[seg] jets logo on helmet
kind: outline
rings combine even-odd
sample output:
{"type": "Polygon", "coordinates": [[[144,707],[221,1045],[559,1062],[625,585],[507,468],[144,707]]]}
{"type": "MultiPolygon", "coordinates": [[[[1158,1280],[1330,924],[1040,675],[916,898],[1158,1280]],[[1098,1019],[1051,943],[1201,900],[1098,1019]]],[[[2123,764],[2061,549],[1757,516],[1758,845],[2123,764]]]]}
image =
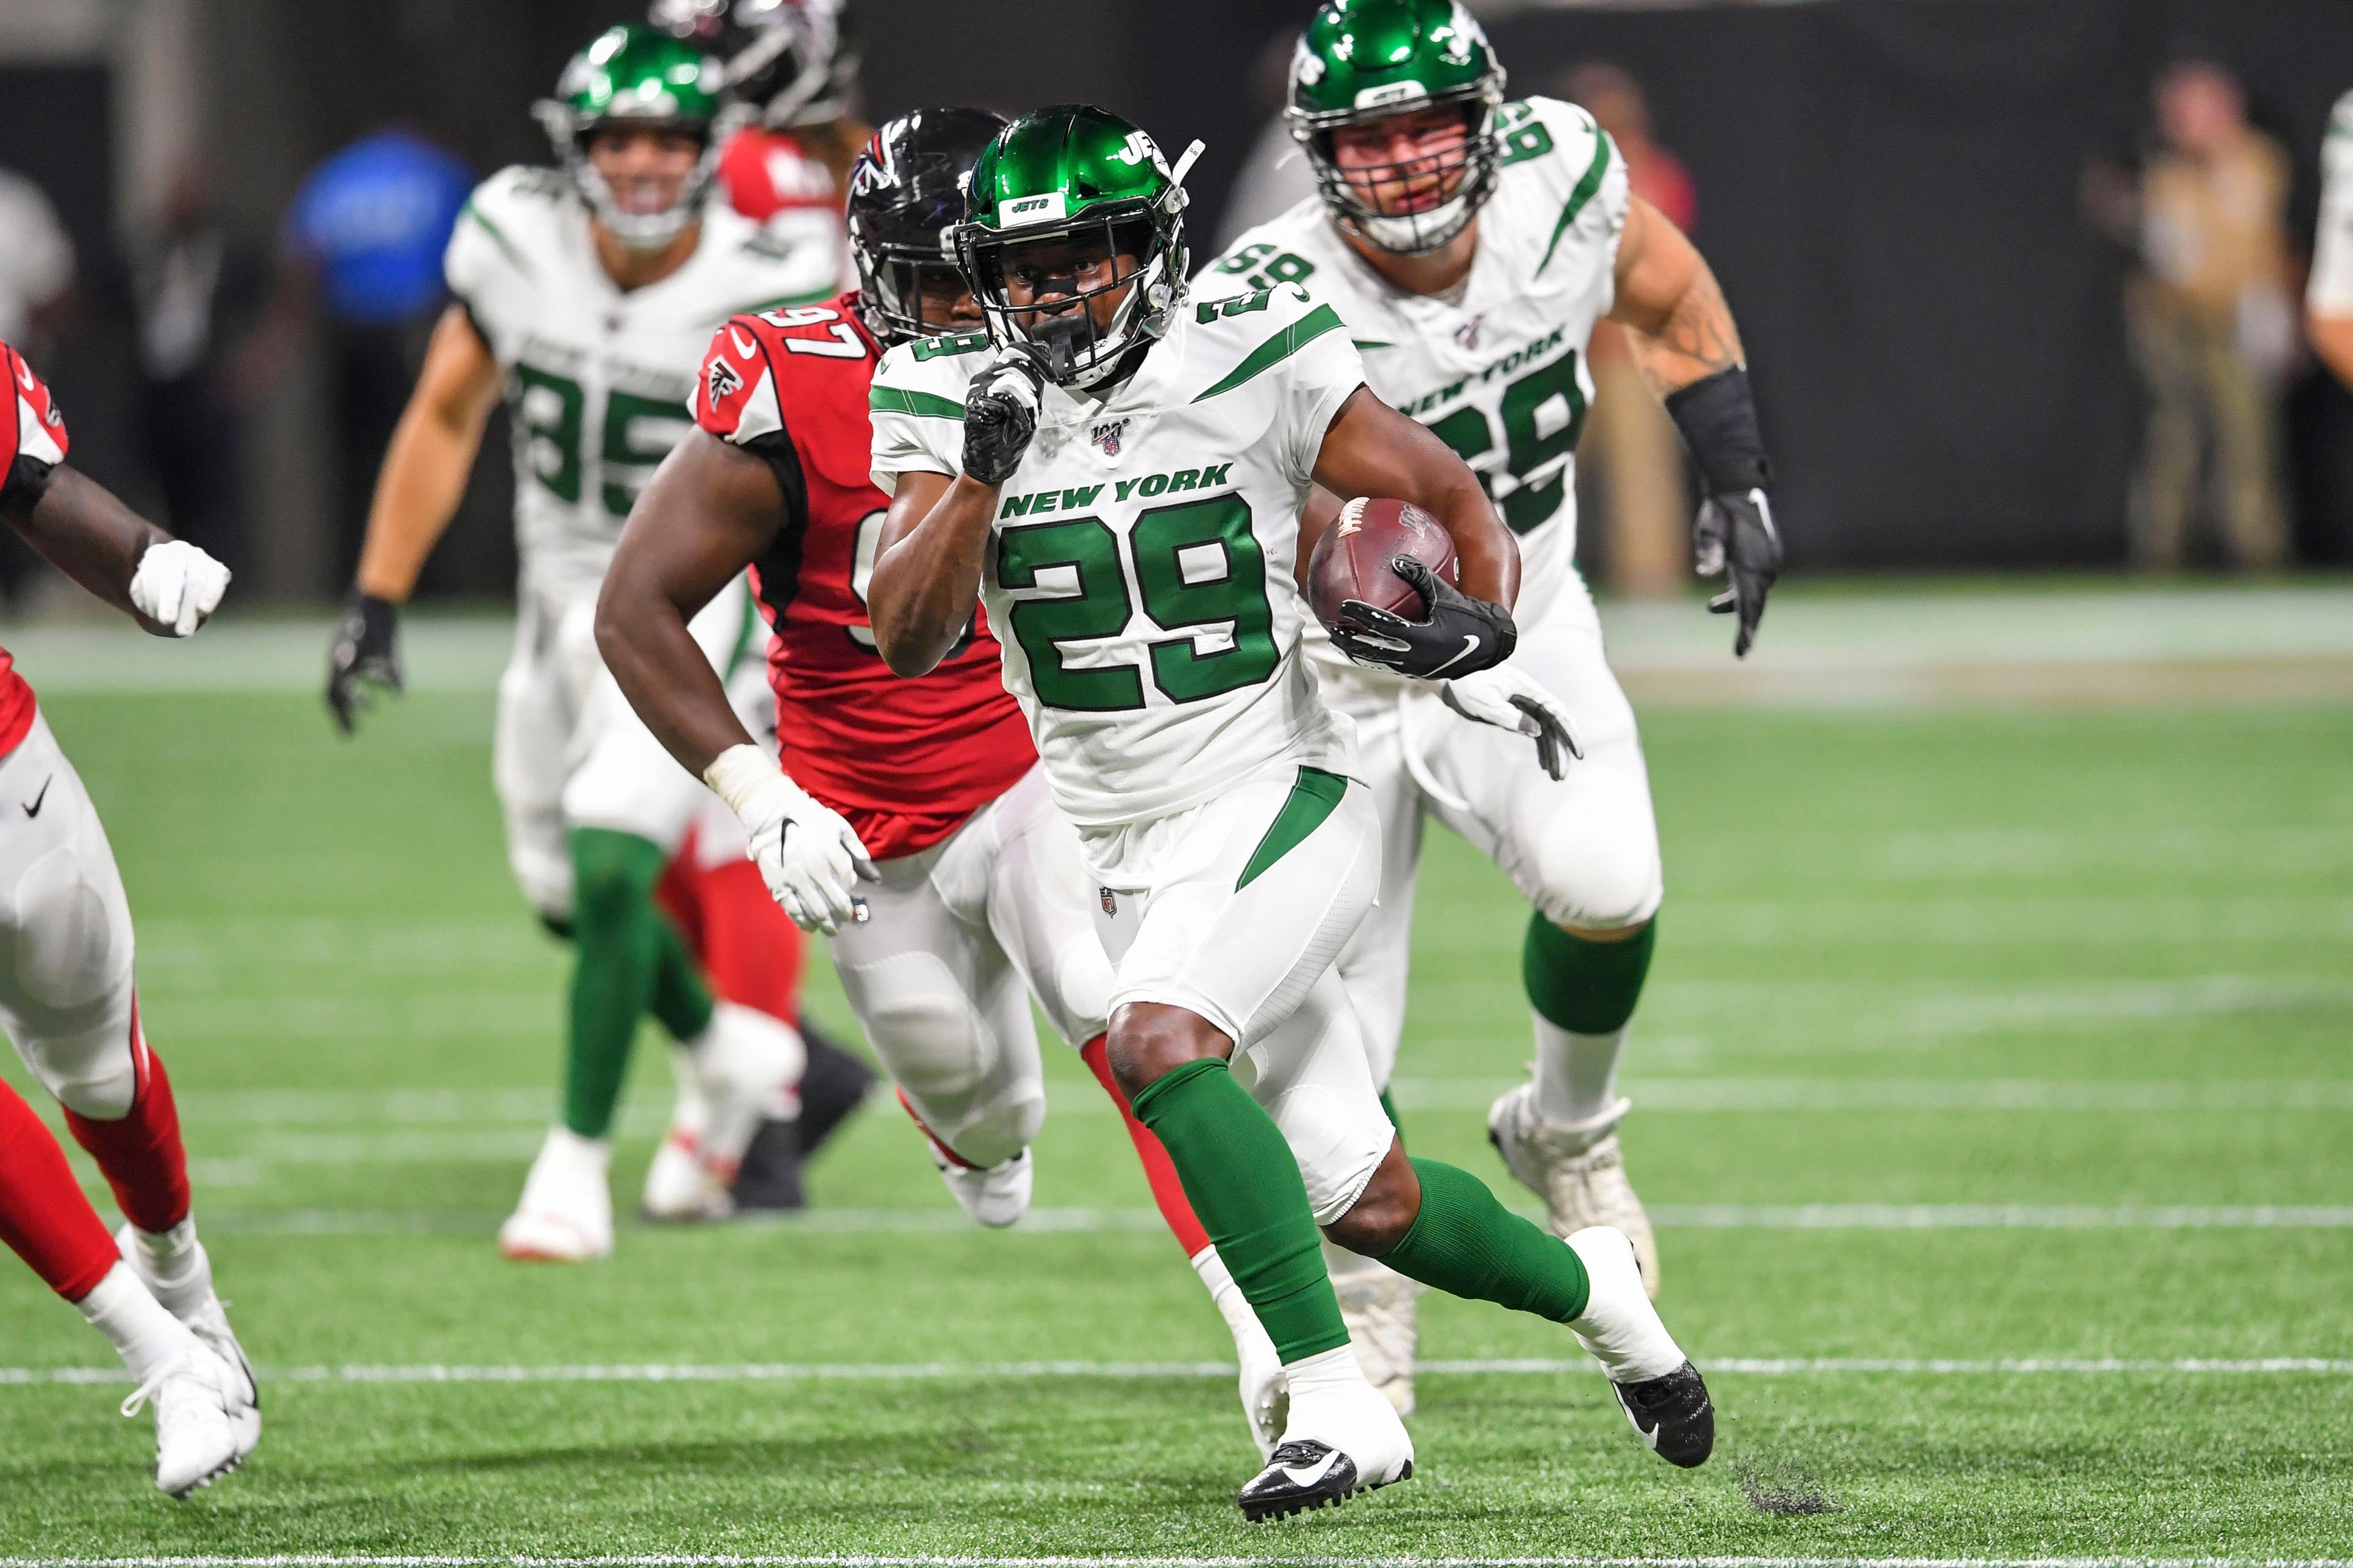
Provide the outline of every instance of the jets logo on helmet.
{"type": "Polygon", "coordinates": [[[1459,0],[1324,0],[1294,49],[1287,121],[1315,172],[1321,195],[1340,228],[1377,247],[1402,255],[1437,250],[1463,231],[1493,192],[1501,147],[1495,126],[1506,79],[1476,19],[1459,0]],[[1460,110],[1465,132],[1460,149],[1429,159],[1341,168],[1334,145],[1335,133],[1394,117],[1448,108],[1460,110]],[[1427,184],[1435,174],[1437,188],[1409,195],[1409,184],[1427,184]]]}
{"type": "Polygon", "coordinates": [[[633,250],[659,250],[698,218],[715,174],[723,71],[716,59],[649,26],[630,25],[607,30],[566,65],[554,98],[541,102],[535,110],[567,174],[600,225],[633,250]],[[589,146],[599,132],[619,125],[676,131],[697,142],[702,153],[673,200],[654,211],[640,210],[621,203],[590,156],[589,146]]]}
{"type": "Polygon", "coordinates": [[[1089,105],[1059,105],[1035,111],[1008,125],[982,153],[971,174],[966,221],[955,231],[958,255],[996,342],[1037,348],[1047,374],[1064,386],[1088,387],[1110,378],[1131,353],[1164,334],[1186,289],[1185,176],[1202,147],[1195,142],[1172,170],[1150,135],[1128,121],[1089,105]]]}

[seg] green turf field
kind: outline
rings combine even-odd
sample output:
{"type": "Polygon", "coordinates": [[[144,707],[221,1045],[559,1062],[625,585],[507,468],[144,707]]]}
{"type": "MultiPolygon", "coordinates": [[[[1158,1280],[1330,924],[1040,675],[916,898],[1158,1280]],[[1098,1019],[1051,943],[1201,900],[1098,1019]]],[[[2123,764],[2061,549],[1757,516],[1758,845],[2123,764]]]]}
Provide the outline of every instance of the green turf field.
{"type": "MultiPolygon", "coordinates": [[[[1711,1374],[1724,1422],[1715,1461],[1678,1473],[1644,1453],[1566,1332],[1487,1307],[1428,1300],[1417,1479],[1344,1509],[1247,1528],[1229,1500],[1252,1468],[1215,1312],[1157,1226],[1117,1122],[1075,1060],[1055,1053],[1033,1221],[1002,1236],[965,1227],[897,1112],[874,1105],[815,1168],[809,1221],[683,1233],[626,1227],[614,1261],[572,1271],[504,1264],[491,1241],[552,1107],[563,956],[525,918],[507,879],[487,774],[488,695],[422,691],[342,745],[306,693],[64,694],[47,708],[107,816],[140,923],[145,1018],[182,1095],[206,1237],[266,1386],[267,1438],[245,1471],[180,1506],[153,1491],[151,1429],[112,1412],[125,1387],[100,1342],[22,1268],[0,1270],[0,1558],[218,1554],[1153,1557],[2353,1558],[2353,724],[2341,702],[2071,709],[1659,710],[1645,716],[1672,888],[1630,1070],[1629,1165],[1662,1223],[1667,1317],[1711,1374]]],[[[1414,999],[1398,1095],[1412,1142],[1504,1183],[1482,1116],[1528,1052],[1515,970],[1523,911],[1497,873],[1439,834],[1423,879],[1414,999]]],[[[667,1070],[641,1050],[617,1184],[631,1195],[668,1100],[667,1070]]],[[[847,1024],[822,973],[817,1011],[847,1024]]]]}

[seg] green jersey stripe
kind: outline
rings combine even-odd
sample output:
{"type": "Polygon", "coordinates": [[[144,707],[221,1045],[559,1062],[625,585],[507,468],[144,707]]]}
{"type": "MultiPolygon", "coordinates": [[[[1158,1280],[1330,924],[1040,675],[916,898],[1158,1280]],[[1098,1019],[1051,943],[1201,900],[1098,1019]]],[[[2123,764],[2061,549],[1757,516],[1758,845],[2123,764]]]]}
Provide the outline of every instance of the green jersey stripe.
{"type": "Polygon", "coordinates": [[[535,270],[526,257],[509,238],[499,226],[484,215],[470,198],[461,211],[460,219],[470,219],[483,230],[518,269],[528,274],[535,270]]]}
{"type": "Polygon", "coordinates": [[[1289,796],[1246,865],[1235,887],[1238,893],[1309,837],[1339,805],[1349,782],[1345,777],[1312,767],[1301,766],[1289,796]]]}
{"type": "Polygon", "coordinates": [[[1257,347],[1227,375],[1191,401],[1196,404],[1204,402],[1240,385],[1295,353],[1324,333],[1345,329],[1340,318],[1328,304],[1318,304],[1313,310],[1257,347]]]}
{"type": "Polygon", "coordinates": [[[1536,272],[1540,276],[1552,258],[1561,238],[1599,189],[1606,174],[1612,154],[1612,144],[1608,135],[1597,128],[1595,153],[1592,162],[1571,193],[1563,209],[1536,272]]]}
{"type": "Polygon", "coordinates": [[[964,405],[949,398],[923,391],[893,387],[877,383],[871,385],[870,392],[870,409],[873,411],[897,413],[916,416],[962,420],[965,412],[964,405]]]}

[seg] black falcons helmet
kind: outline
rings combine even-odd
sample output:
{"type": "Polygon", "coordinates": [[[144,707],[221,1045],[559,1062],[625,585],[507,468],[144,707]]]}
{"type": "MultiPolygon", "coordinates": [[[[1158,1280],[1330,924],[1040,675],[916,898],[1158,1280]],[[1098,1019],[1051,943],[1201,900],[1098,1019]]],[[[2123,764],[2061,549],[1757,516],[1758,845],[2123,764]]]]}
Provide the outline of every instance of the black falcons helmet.
{"type": "Polygon", "coordinates": [[[956,273],[952,231],[965,217],[965,185],[978,156],[1007,121],[982,109],[947,108],[915,110],[881,125],[858,159],[849,175],[846,214],[849,236],[860,279],[861,313],[870,330],[886,342],[931,332],[921,319],[922,282],[925,270],[956,273]]]}

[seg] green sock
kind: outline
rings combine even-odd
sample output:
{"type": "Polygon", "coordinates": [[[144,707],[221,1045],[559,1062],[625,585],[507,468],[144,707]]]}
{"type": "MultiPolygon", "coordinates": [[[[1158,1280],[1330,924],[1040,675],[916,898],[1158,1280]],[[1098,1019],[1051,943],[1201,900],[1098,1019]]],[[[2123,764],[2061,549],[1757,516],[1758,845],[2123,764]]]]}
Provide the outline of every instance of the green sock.
{"type": "Polygon", "coordinates": [[[1524,943],[1522,978],[1534,1010],[1558,1027],[1579,1035],[1606,1036],[1624,1027],[1633,1015],[1654,950],[1657,921],[1654,916],[1637,935],[1609,942],[1588,941],[1564,931],[1539,913],[1532,915],[1524,943]]]}
{"type": "Polygon", "coordinates": [[[667,859],[659,846],[633,835],[582,827],[569,834],[575,877],[575,966],[571,984],[564,1115],[566,1127],[583,1137],[600,1138],[608,1134],[639,1019],[653,1009],[678,1037],[689,1037],[708,1024],[712,1003],[681,936],[654,901],[654,890],[667,859]]]}
{"type": "Polygon", "coordinates": [[[1135,1095],[1132,1112],[1162,1141],[1200,1223],[1286,1364],[1348,1343],[1348,1335],[1321,1256],[1321,1241],[1296,1161],[1271,1118],[1233,1079],[1225,1061],[1207,1058],[1185,1064],[1135,1095]]]}
{"type": "Polygon", "coordinates": [[[1564,1323],[1585,1311],[1590,1285],[1581,1260],[1564,1242],[1505,1208],[1478,1178],[1456,1167],[1428,1159],[1411,1159],[1422,1188],[1419,1212],[1403,1239],[1380,1260],[1405,1276],[1459,1297],[1486,1300],[1564,1323]]]}

